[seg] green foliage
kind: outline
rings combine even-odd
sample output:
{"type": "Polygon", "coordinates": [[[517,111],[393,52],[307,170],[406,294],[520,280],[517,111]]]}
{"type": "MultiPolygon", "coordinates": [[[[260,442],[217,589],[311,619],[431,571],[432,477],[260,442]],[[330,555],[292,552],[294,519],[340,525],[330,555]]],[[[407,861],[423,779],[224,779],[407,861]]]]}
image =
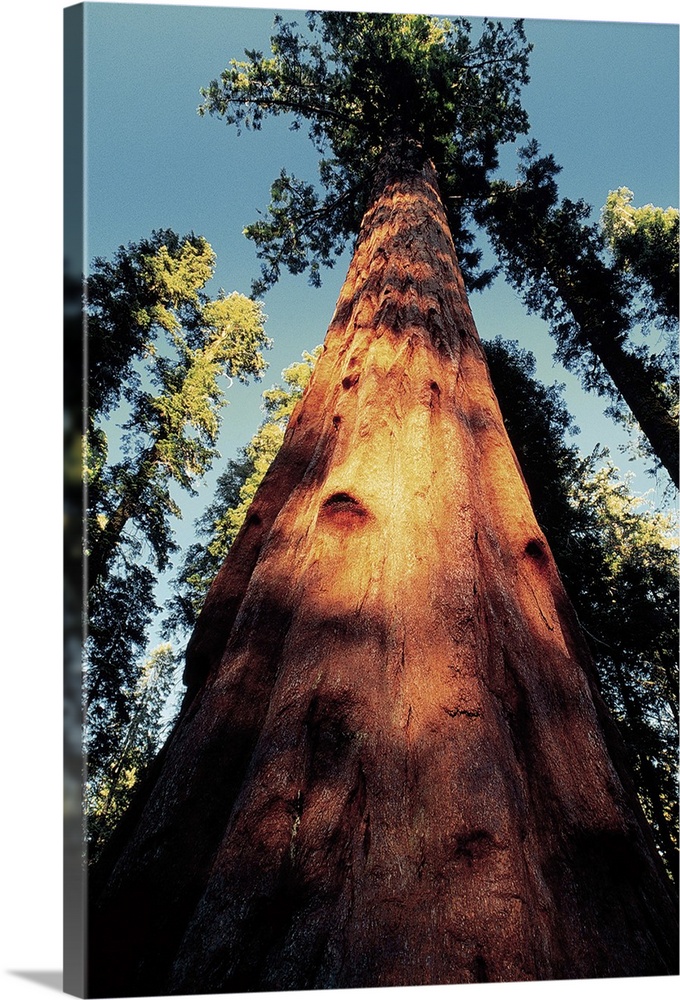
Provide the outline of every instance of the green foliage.
{"type": "MultiPolygon", "coordinates": [[[[182,516],[174,491],[177,487],[191,494],[217,454],[216,443],[230,379],[260,378],[266,365],[261,352],[268,346],[261,305],[237,293],[208,296],[204,288],[214,273],[215,255],[203,237],[179,237],[166,229],[118,251],[111,262],[97,258],[87,282],[88,354],[88,425],[83,448],[87,514],[86,540],[88,633],[85,651],[86,746],[91,785],[101,800],[102,782],[109,783],[121,740],[139,714],[139,686],[145,675],[141,662],[151,621],[158,610],[154,596],[157,574],[165,570],[176,547],[171,520],[182,516]]],[[[129,788],[142,760],[137,753],[134,767],[124,765],[129,788]]],[[[108,797],[105,816],[118,815],[108,797]]],[[[95,839],[98,843],[108,825],[98,825],[95,839]]],[[[123,801],[119,784],[115,784],[117,804],[123,801]]]]}
{"type": "Polygon", "coordinates": [[[119,250],[112,265],[98,259],[87,286],[97,292],[88,329],[88,346],[92,371],[86,462],[88,513],[89,587],[105,576],[119,546],[126,526],[131,523],[149,546],[157,569],[164,570],[173,545],[170,518],[180,516],[180,509],[170,493],[171,482],[192,493],[196,482],[212,465],[220,422],[220,411],[227,402],[224,390],[225,379],[260,377],[266,365],[260,351],[269,345],[263,329],[264,316],[259,304],[237,293],[209,298],[203,289],[214,270],[214,253],[204,240],[190,236],[182,240],[164,230],[151,239],[119,250]],[[100,419],[123,400],[128,415],[122,426],[122,460],[107,464],[108,442],[100,419]],[[116,338],[125,332],[124,321],[136,323],[121,347],[116,338]]]}
{"type": "Polygon", "coordinates": [[[113,730],[107,729],[105,744],[101,739],[102,733],[90,731],[88,745],[88,772],[86,786],[87,835],[90,860],[96,859],[101,848],[129,804],[135,790],[151,761],[159,749],[170,722],[163,712],[170,692],[177,679],[178,663],[170,644],[163,644],[153,650],[143,664],[131,687],[119,686],[118,696],[125,701],[125,721],[119,720],[113,730]]]}
{"type": "Polygon", "coordinates": [[[118,730],[129,722],[130,710],[129,693],[134,688],[140,660],[146,647],[148,623],[158,609],[154,597],[155,577],[149,568],[135,562],[134,557],[125,559],[126,553],[121,553],[121,572],[110,575],[105,584],[102,580],[90,592],[88,603],[88,632],[86,648],[87,663],[84,684],[86,716],[85,744],[91,773],[96,773],[114,752],[118,737],[118,730]]]}
{"type": "Polygon", "coordinates": [[[173,325],[171,309],[181,310],[186,301],[194,302],[199,288],[204,286],[214,271],[214,253],[205,239],[192,235],[181,238],[169,230],[158,230],[149,238],[119,249],[111,261],[96,257],[86,283],[88,351],[88,406],[91,414],[105,415],[119,402],[122,395],[134,390],[140,382],[134,363],[142,358],[156,338],[159,326],[168,329],[173,325]]]}
{"type": "Polygon", "coordinates": [[[187,550],[179,576],[175,582],[170,614],[166,622],[171,629],[188,630],[193,628],[210,585],[246,518],[247,512],[257,490],[282,443],[288,419],[309,381],[315,363],[321,352],[320,346],[311,353],[304,352],[303,360],[287,367],[282,374],[286,386],[274,385],[263,393],[263,407],[267,416],[249,443],[240,450],[238,459],[229,461],[225,471],[218,479],[215,498],[197,522],[198,534],[206,541],[194,544],[187,550]]]}
{"type": "Polygon", "coordinates": [[[288,115],[293,131],[307,124],[309,137],[320,155],[319,179],[323,195],[314,186],[283,171],[271,188],[271,202],[264,218],[244,230],[257,246],[262,265],[262,279],[254,286],[259,294],[276,282],[283,266],[293,273],[308,272],[310,283],[319,284],[321,267],[331,267],[348,239],[357,233],[382,157],[416,144],[434,162],[469,288],[486,284],[492,275],[478,271],[481,254],[471,248],[473,234],[465,227],[471,205],[487,192],[489,172],[496,168],[498,146],[527,131],[527,120],[518,98],[522,86],[526,83],[529,47],[520,21],[508,29],[485,18],[479,38],[473,39],[471,23],[463,18],[448,20],[422,15],[325,12],[308,12],[306,34],[277,15],[270,56],[247,50],[245,61],[235,61],[204,92],[199,114],[211,113],[240,128],[260,129],[266,116],[288,115]]]}
{"type": "Polygon", "coordinates": [[[474,244],[470,221],[484,223],[503,267],[529,308],[546,319],[557,342],[557,358],[581,377],[584,386],[612,399],[611,415],[626,422],[628,408],[638,422],[654,457],[678,484],[676,349],[651,349],[632,335],[641,318],[639,270],[609,261],[601,229],[589,222],[590,208],[583,201],[558,200],[555,177],[559,170],[552,157],[539,157],[536,142],[523,151],[518,185],[489,180],[498,165],[498,146],[528,131],[527,117],[519,102],[530,53],[521,21],[508,28],[486,19],[474,38],[471,23],[462,18],[447,20],[421,15],[313,12],[307,14],[307,32],[277,16],[270,56],[253,50],[231,65],[204,91],[200,114],[213,114],[239,128],[260,129],[267,116],[286,115],[294,131],[304,126],[319,155],[319,187],[283,170],[272,186],[270,206],[264,216],[244,231],[257,245],[262,277],[252,286],[260,293],[276,282],[283,267],[296,274],[306,272],[312,285],[319,285],[322,267],[331,267],[350,236],[355,235],[375,184],[389,165],[398,169],[429,156],[436,167],[442,196],[468,290],[486,287],[500,268],[481,270],[481,252],[474,244]]]}
{"type": "Polygon", "coordinates": [[[602,212],[602,229],[617,264],[622,270],[629,273],[642,285],[649,318],[658,319],[668,329],[677,329],[679,306],[679,264],[680,246],[679,211],[673,208],[661,209],[650,204],[636,209],[632,204],[634,195],[629,189],[622,187],[610,193],[602,212]]]}
{"type": "Polygon", "coordinates": [[[674,880],[678,877],[678,835],[677,756],[678,734],[678,581],[677,548],[668,519],[658,514],[643,513],[640,499],[633,497],[610,464],[573,482],[573,503],[590,514],[584,541],[591,553],[591,572],[584,574],[578,599],[593,645],[603,696],[617,719],[637,774],[642,803],[655,835],[658,847],[674,880]]]}

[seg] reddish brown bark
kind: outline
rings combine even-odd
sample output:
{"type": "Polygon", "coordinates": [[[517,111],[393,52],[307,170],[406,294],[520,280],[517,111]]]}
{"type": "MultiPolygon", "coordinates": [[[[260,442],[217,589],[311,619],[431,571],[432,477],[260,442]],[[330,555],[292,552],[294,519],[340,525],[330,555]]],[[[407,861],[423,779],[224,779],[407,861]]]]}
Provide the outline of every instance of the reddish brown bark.
{"type": "Polygon", "coordinates": [[[188,701],[152,776],[93,879],[90,975],[92,995],[285,989],[666,974],[675,971],[677,926],[673,900],[624,772],[615,735],[597,696],[587,653],[505,432],[466,297],[431,167],[389,177],[367,213],[351,267],[310,386],[291,419],[285,442],[208,597],[188,654],[188,701]]]}

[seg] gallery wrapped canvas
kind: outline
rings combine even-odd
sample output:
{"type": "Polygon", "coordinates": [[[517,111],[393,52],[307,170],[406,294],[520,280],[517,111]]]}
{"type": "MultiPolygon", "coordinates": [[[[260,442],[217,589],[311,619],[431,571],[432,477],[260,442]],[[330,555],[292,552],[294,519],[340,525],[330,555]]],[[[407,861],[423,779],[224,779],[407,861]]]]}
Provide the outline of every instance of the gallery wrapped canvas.
{"type": "Polygon", "coordinates": [[[67,327],[67,692],[71,709],[67,831],[67,991],[109,997],[677,976],[677,571],[672,520],[678,477],[676,384],[678,211],[677,199],[677,100],[665,82],[677,72],[677,33],[671,25],[521,21],[423,14],[86,4],[66,10],[67,174],[67,327]],[[632,425],[639,441],[636,483],[621,474],[603,444],[629,448],[632,425]],[[637,86],[636,113],[612,106],[610,97],[637,86]],[[653,152],[645,139],[647,106],[658,116],[653,152]]]}

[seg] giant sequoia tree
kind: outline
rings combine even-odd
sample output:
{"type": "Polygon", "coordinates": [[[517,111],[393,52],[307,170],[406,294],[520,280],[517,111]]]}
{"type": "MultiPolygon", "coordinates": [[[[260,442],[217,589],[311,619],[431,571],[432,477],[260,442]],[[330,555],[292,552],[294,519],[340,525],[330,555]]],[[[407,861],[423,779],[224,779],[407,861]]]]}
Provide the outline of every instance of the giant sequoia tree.
{"type": "MultiPolygon", "coordinates": [[[[534,378],[535,359],[516,344],[497,338],[482,343],[501,412],[530,493],[535,516],[547,538],[561,576],[588,641],[605,702],[621,728],[634,769],[638,795],[667,868],[677,883],[677,793],[676,766],[678,734],[678,574],[671,519],[647,510],[611,464],[601,465],[605,454],[599,449],[585,459],[566,437],[576,429],[561,397],[561,386],[546,387],[534,378]]],[[[178,576],[168,626],[190,633],[212,582],[246,518],[253,497],[283,441],[286,424],[311,375],[319,349],[282,373],[288,388],[275,386],[263,393],[265,420],[236,460],[229,460],[217,484],[215,496],[195,525],[199,541],[190,546],[178,576]]]]}
{"type": "MultiPolygon", "coordinates": [[[[291,416],[286,434],[201,612],[187,655],[187,693],[179,721],[91,879],[90,991],[97,996],[665,974],[676,970],[675,904],[627,775],[621,743],[602,705],[588,654],[509,442],[471,314],[433,165],[408,101],[374,161],[373,185],[347,277],[310,384],[291,416]]],[[[391,21],[398,44],[429,19],[391,21]]],[[[483,111],[500,122],[509,98],[498,91],[483,111]]],[[[448,37],[432,33],[433,67],[448,37]]],[[[464,110],[467,93],[461,74],[455,98],[464,110]]]]}

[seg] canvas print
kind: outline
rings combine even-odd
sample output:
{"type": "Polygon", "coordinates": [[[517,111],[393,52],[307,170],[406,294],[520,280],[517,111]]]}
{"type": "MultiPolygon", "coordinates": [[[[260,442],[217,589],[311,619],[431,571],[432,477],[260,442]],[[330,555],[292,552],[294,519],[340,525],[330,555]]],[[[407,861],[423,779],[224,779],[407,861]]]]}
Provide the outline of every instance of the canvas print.
{"type": "Polygon", "coordinates": [[[86,3],[65,9],[66,234],[66,990],[82,997],[125,997],[674,976],[678,974],[677,635],[678,31],[673,25],[499,19],[434,13],[86,3]]]}

